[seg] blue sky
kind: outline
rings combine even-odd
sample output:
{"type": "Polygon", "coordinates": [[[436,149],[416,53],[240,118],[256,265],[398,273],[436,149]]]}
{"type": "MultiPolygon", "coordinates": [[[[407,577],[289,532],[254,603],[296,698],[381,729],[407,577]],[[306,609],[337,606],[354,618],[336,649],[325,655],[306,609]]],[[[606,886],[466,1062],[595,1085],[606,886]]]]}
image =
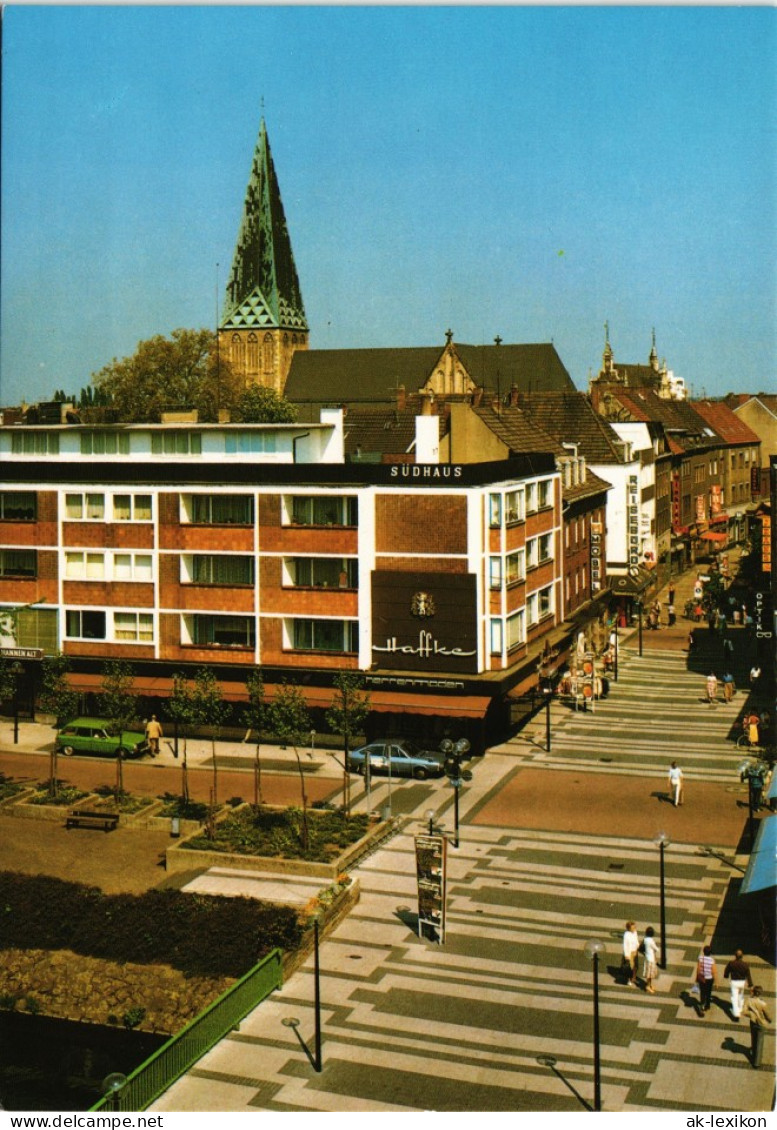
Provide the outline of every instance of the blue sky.
{"type": "Polygon", "coordinates": [[[646,363],[655,326],[659,356],[700,395],[776,388],[775,11],[770,7],[505,7],[43,6],[10,4],[3,11],[0,405],[46,398],[57,388],[78,391],[106,362],[133,353],[139,340],[180,327],[214,326],[227,278],[263,104],[315,348],[444,344],[447,327],[464,343],[552,341],[579,388],[600,365],[606,319],[617,361],[646,363]]]}

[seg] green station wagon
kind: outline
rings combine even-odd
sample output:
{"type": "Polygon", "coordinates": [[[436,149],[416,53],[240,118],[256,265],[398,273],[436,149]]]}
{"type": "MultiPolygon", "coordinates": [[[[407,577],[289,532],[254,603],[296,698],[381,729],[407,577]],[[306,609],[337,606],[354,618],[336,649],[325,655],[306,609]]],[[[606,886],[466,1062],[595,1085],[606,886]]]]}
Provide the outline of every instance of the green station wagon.
{"type": "Polygon", "coordinates": [[[149,752],[149,746],[144,734],[136,731],[127,730],[114,734],[109,733],[109,724],[105,719],[84,717],[70,722],[58,732],[55,743],[57,750],[65,755],[80,754],[114,757],[120,756],[125,758],[140,757],[149,752]]]}

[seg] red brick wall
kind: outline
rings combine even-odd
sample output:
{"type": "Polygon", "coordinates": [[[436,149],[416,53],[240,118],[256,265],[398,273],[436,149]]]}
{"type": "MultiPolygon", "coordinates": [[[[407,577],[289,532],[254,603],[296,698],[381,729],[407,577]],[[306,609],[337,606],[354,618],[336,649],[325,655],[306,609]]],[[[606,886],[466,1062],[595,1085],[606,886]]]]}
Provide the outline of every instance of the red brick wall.
{"type": "Polygon", "coordinates": [[[465,574],[469,572],[467,559],[440,558],[431,561],[427,558],[377,556],[376,561],[376,570],[385,571],[412,572],[424,572],[432,570],[436,573],[465,574]]]}
{"type": "Polygon", "coordinates": [[[467,554],[467,501],[465,496],[407,494],[398,496],[380,494],[376,498],[376,549],[378,553],[414,553],[467,554]]]}
{"type": "Polygon", "coordinates": [[[63,585],[63,600],[66,605],[89,606],[105,606],[121,608],[151,608],[154,603],[154,585],[149,583],[135,583],[123,581],[116,582],[89,580],[66,580],[63,585]]]}

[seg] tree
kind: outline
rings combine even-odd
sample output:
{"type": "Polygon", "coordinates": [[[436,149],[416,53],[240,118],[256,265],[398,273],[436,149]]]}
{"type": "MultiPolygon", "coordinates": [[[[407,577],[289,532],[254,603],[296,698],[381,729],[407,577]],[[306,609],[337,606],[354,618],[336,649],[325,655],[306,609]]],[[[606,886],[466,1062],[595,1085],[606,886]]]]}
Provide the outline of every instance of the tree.
{"type": "MultiPolygon", "coordinates": [[[[355,733],[359,732],[371,708],[369,695],[363,692],[364,680],[362,676],[354,672],[338,672],[334,680],[335,694],[332,705],[326,715],[327,723],[334,732],[342,735],[344,743],[344,772],[343,805],[346,815],[350,815],[350,779],[348,765],[351,738],[355,733]]],[[[365,758],[365,774],[369,774],[369,758],[365,758]]],[[[369,777],[367,783],[369,787],[369,777]]]]}
{"type": "Polygon", "coordinates": [[[248,696],[248,705],[243,712],[243,720],[248,729],[256,732],[256,738],[254,772],[254,807],[258,807],[262,802],[260,749],[261,745],[261,731],[265,725],[266,707],[264,701],[264,685],[261,671],[257,670],[251,674],[247,680],[246,685],[248,696]]]}
{"type": "Polygon", "coordinates": [[[227,360],[219,355],[216,337],[211,330],[175,329],[169,338],[159,335],[139,343],[134,355],[120,359],[115,359],[91,377],[98,394],[107,394],[119,420],[126,422],[158,422],[163,411],[197,409],[201,420],[216,421],[220,408],[231,408],[244,386],[243,379],[236,377],[227,360]]]}
{"type": "Polygon", "coordinates": [[[307,800],[303,770],[298,748],[304,741],[311,728],[310,715],[299,687],[283,682],[277,690],[275,696],[267,709],[267,719],[269,727],[282,745],[291,745],[295,752],[301,784],[302,808],[302,846],[306,852],[309,847],[309,832],[307,818],[307,800]]]}
{"type": "Polygon", "coordinates": [[[232,418],[235,422],[250,423],[294,423],[297,418],[297,407],[282,397],[272,388],[252,384],[238,396],[233,409],[232,418]]]}
{"type": "Polygon", "coordinates": [[[177,753],[179,726],[184,729],[182,769],[182,796],[184,803],[188,805],[189,799],[187,750],[187,727],[193,724],[194,713],[193,690],[190,682],[184,674],[174,672],[172,692],[166,703],[166,714],[173,722],[175,729],[175,748],[177,753]]]}
{"type": "MultiPolygon", "coordinates": [[[[137,710],[137,697],[134,691],[134,678],[131,665],[119,660],[110,660],[104,664],[100,696],[100,710],[108,722],[110,732],[118,734],[121,747],[123,733],[135,721],[137,710]]],[[[116,763],[116,791],[117,799],[123,792],[123,764],[121,752],[117,752],[116,763]]]]}
{"type": "Polygon", "coordinates": [[[59,653],[53,656],[45,656],[42,663],[42,688],[39,701],[40,709],[44,712],[54,716],[56,728],[60,728],[77,715],[81,696],[70,687],[68,680],[69,662],[65,654],[59,653]]]}
{"type": "Polygon", "coordinates": [[[218,803],[217,761],[215,744],[221,728],[231,714],[231,706],[224,701],[221,687],[211,669],[203,667],[196,670],[192,692],[192,720],[194,725],[210,728],[211,732],[213,779],[210,831],[211,836],[213,831],[212,820],[213,810],[218,803]]]}
{"type": "MultiPolygon", "coordinates": [[[[60,728],[77,715],[81,696],[70,687],[68,680],[69,662],[65,654],[59,653],[53,656],[45,656],[42,663],[42,686],[39,702],[40,710],[54,716],[56,729],[60,728]]],[[[49,794],[53,797],[57,796],[58,786],[57,749],[54,743],[50,757],[49,794]]]]}

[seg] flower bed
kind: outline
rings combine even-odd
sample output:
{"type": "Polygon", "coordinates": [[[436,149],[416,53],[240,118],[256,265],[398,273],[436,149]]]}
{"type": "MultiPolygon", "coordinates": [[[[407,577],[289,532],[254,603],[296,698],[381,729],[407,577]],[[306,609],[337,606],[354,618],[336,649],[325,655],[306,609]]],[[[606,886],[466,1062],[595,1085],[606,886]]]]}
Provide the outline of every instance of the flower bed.
{"type": "Polygon", "coordinates": [[[301,810],[262,806],[258,811],[247,805],[230,814],[216,826],[213,839],[199,833],[168,848],[166,855],[167,870],[173,872],[212,867],[229,867],[240,870],[255,870],[318,877],[334,881],[371,840],[384,832],[385,824],[370,825],[367,814],[347,818],[337,811],[309,810],[308,814],[309,848],[303,847],[301,810]]]}

